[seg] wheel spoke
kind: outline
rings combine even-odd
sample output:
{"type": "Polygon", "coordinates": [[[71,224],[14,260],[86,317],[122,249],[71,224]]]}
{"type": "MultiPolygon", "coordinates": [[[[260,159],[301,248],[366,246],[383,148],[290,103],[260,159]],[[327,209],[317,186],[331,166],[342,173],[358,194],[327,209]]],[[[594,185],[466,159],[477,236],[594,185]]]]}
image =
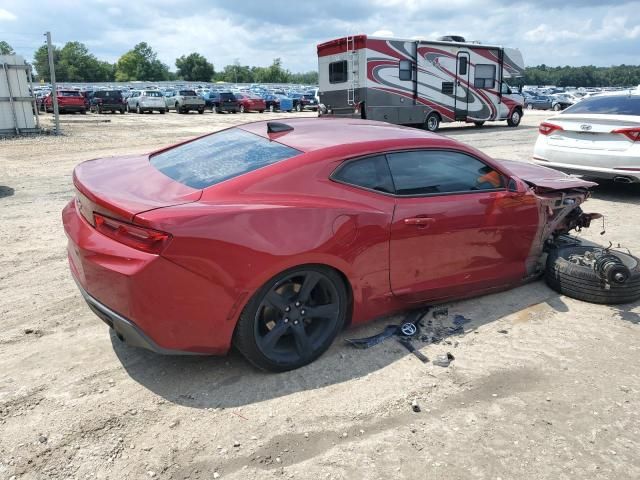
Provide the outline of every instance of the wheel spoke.
{"type": "Polygon", "coordinates": [[[303,321],[296,325],[292,326],[292,330],[294,335],[296,349],[301,358],[304,359],[310,357],[312,353],[312,345],[309,337],[305,329],[303,321]]]}
{"type": "Polygon", "coordinates": [[[290,324],[282,322],[278,322],[271,331],[270,331],[262,338],[261,343],[264,349],[268,351],[273,349],[284,333],[288,331],[290,324]]]}
{"type": "Polygon", "coordinates": [[[307,318],[322,318],[329,319],[333,318],[337,315],[339,311],[339,307],[337,303],[330,303],[330,304],[314,306],[307,306],[305,309],[307,318]]]}
{"type": "Polygon", "coordinates": [[[298,300],[303,303],[308,301],[311,293],[321,279],[320,275],[314,272],[308,272],[305,277],[302,285],[298,294],[298,300]]]}
{"type": "Polygon", "coordinates": [[[284,314],[286,306],[286,302],[284,298],[279,294],[275,291],[272,290],[265,298],[265,302],[270,306],[277,310],[281,313],[284,314]]]}

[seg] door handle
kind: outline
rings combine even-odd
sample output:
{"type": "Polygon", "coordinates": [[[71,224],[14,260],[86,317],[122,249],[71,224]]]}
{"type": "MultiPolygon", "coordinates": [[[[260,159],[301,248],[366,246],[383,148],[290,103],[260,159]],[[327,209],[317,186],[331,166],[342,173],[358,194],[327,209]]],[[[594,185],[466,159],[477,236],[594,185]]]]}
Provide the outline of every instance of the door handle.
{"type": "Polygon", "coordinates": [[[406,225],[423,226],[423,227],[435,222],[435,219],[434,219],[430,217],[410,217],[412,218],[408,218],[404,219],[405,226],[406,225]]]}

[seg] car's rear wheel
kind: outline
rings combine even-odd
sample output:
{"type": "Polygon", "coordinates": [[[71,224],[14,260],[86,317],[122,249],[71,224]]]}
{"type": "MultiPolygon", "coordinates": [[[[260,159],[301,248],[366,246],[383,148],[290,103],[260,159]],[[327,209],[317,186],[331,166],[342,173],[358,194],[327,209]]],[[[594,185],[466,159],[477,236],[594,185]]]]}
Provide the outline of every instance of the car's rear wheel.
{"type": "Polygon", "coordinates": [[[302,107],[300,103],[298,103],[295,108],[295,109],[297,112],[301,112],[302,111],[302,107]]]}
{"type": "Polygon", "coordinates": [[[274,106],[272,103],[269,107],[269,112],[273,113],[275,111],[274,106]]]}
{"type": "Polygon", "coordinates": [[[245,109],[244,105],[241,105],[240,108],[240,113],[245,113],[245,109]]]}
{"type": "Polygon", "coordinates": [[[313,361],[326,351],[343,326],[346,318],[348,300],[346,287],[340,275],[332,269],[321,266],[304,266],[285,271],[267,282],[252,298],[242,312],[235,331],[234,342],[237,349],[253,364],[262,369],[274,371],[286,371],[301,367],[313,361]]]}
{"type": "Polygon", "coordinates": [[[517,108],[512,111],[511,115],[507,120],[507,122],[508,126],[512,127],[516,127],[520,124],[522,116],[522,112],[517,108]]]}
{"type": "Polygon", "coordinates": [[[200,108],[199,110],[198,108],[198,114],[204,114],[204,108],[200,108]]]}
{"type": "Polygon", "coordinates": [[[164,114],[166,113],[166,109],[160,109],[159,112],[160,114],[164,114]]]}
{"type": "Polygon", "coordinates": [[[485,122],[486,121],[478,121],[474,122],[475,127],[479,127],[478,128],[483,126],[485,122]]]}
{"type": "Polygon", "coordinates": [[[553,106],[553,110],[555,111],[559,111],[561,110],[561,106],[560,104],[556,104],[553,106]]]}
{"type": "Polygon", "coordinates": [[[139,105],[136,105],[136,112],[137,114],[141,114],[142,112],[142,111],[139,105]]]}
{"type": "Polygon", "coordinates": [[[434,132],[438,130],[440,122],[440,118],[439,114],[435,112],[431,112],[427,117],[424,123],[424,129],[430,131],[430,132],[434,132]]]}
{"type": "Polygon", "coordinates": [[[529,103],[527,105],[526,103],[526,107],[528,110],[532,110],[533,109],[533,105],[529,103]]]}
{"type": "Polygon", "coordinates": [[[550,252],[548,256],[545,274],[545,280],[550,287],[558,292],[570,297],[592,303],[611,304],[630,303],[640,299],[640,260],[633,256],[622,252],[615,251],[607,252],[601,247],[582,246],[574,246],[560,247],[550,252]],[[603,262],[609,262],[608,271],[611,278],[602,278],[605,274],[601,268],[596,270],[595,265],[596,259],[600,258],[605,254],[609,254],[618,259],[620,263],[616,264],[615,260],[603,258],[603,262]]]}

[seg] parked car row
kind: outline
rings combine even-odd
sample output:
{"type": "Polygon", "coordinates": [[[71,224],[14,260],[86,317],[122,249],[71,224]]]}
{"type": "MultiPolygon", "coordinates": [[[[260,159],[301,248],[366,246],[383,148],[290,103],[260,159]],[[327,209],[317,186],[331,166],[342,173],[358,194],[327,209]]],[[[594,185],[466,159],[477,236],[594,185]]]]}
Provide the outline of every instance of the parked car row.
{"type": "MultiPolygon", "coordinates": [[[[229,91],[214,89],[161,89],[150,88],[137,90],[120,90],[116,89],[91,91],[67,90],[59,89],[57,94],[60,113],[85,112],[103,113],[130,112],[140,113],[157,111],[162,114],[172,110],[182,114],[196,111],[200,114],[207,110],[217,113],[257,112],[261,113],[267,110],[271,112],[280,111],[285,112],[311,110],[317,110],[318,106],[317,91],[281,93],[269,91],[229,91]]],[[[51,91],[36,95],[38,107],[41,111],[54,112],[51,91]]]]}

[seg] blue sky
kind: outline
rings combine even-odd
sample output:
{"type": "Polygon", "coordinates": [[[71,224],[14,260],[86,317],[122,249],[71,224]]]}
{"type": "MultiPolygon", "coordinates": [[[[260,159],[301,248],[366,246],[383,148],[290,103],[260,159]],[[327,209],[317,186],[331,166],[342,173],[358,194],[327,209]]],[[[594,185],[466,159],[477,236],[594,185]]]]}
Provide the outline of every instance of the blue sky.
{"type": "Polygon", "coordinates": [[[317,69],[316,43],[354,33],[383,34],[404,38],[434,38],[448,34],[462,35],[468,39],[521,48],[527,65],[585,65],[640,64],[640,1],[581,0],[516,2],[469,0],[326,0],[320,2],[275,0],[235,1],[104,0],[68,1],[3,0],[0,4],[0,40],[5,40],[28,59],[43,40],[43,32],[50,30],[57,45],[73,40],[84,42],[97,57],[112,62],[138,42],[147,41],[170,68],[175,71],[175,59],[180,55],[196,51],[205,55],[217,69],[238,59],[241,64],[269,65],[274,57],[281,57],[285,67],[295,72],[317,69]]]}

